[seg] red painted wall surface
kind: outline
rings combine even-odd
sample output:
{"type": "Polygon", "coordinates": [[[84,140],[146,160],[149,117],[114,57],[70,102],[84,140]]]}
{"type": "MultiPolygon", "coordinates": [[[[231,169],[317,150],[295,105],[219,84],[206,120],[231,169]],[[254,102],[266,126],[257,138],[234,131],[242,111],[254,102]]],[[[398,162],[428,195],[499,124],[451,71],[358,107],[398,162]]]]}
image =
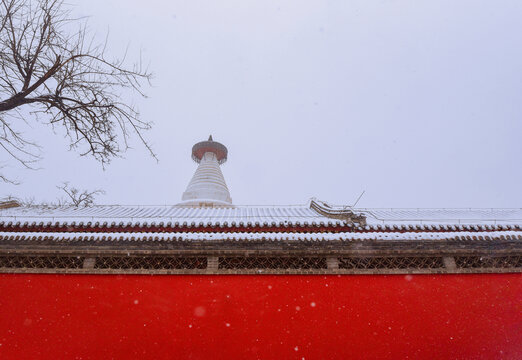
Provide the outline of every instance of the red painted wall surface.
{"type": "Polygon", "coordinates": [[[522,359],[522,274],[370,276],[362,275],[328,276],[257,276],[235,275],[229,276],[41,275],[1,274],[0,279],[0,359],[294,359],[522,359]]]}

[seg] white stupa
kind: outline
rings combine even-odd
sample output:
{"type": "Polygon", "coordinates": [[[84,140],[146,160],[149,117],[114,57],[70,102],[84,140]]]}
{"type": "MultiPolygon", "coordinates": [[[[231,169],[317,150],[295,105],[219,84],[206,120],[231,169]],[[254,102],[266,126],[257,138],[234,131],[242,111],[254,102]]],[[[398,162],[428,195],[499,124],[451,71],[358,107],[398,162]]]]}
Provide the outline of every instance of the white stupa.
{"type": "Polygon", "coordinates": [[[199,165],[190,182],[182,196],[182,202],[177,205],[198,206],[228,206],[232,205],[232,200],[220,167],[227,159],[228,151],[226,147],[220,143],[213,140],[211,135],[208,140],[195,144],[192,149],[192,157],[199,165]]]}

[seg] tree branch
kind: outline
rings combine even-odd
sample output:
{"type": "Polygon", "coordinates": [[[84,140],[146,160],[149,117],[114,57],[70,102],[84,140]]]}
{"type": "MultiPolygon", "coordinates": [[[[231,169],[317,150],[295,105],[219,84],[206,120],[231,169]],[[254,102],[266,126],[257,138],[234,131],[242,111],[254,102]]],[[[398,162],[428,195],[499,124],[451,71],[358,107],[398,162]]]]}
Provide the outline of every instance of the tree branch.
{"type": "Polygon", "coordinates": [[[12,149],[7,154],[24,162],[23,158],[15,153],[33,154],[30,146],[32,142],[27,141],[19,129],[25,118],[20,123],[17,117],[8,116],[22,107],[30,107],[32,114],[45,116],[51,126],[56,126],[65,132],[70,148],[78,150],[81,155],[91,155],[103,165],[110,162],[112,158],[119,156],[127,149],[129,140],[135,136],[155,159],[155,155],[142,133],[151,128],[151,123],[140,119],[138,110],[123,100],[130,92],[144,98],[143,83],[150,84],[152,73],[142,69],[141,63],[134,64],[131,68],[125,67],[125,55],[121,60],[109,61],[105,56],[107,41],[98,44],[94,37],[89,37],[84,23],[79,22],[78,32],[69,33],[66,29],[78,21],[69,17],[69,11],[62,0],[0,0],[0,124],[10,129],[0,139],[2,149],[12,149]]]}

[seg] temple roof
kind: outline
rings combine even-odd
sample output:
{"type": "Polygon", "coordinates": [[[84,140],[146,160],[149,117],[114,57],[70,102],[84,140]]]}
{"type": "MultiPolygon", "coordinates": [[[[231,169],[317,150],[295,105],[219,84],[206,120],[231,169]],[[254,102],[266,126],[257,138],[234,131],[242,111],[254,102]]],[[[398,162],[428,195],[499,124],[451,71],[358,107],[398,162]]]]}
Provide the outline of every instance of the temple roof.
{"type": "Polygon", "coordinates": [[[129,206],[107,205],[87,207],[49,206],[15,206],[10,203],[8,208],[0,208],[0,272],[143,274],[252,274],[269,273],[318,274],[518,272],[522,270],[522,209],[355,209],[344,206],[334,206],[312,199],[307,205],[291,206],[129,206]]]}
{"type": "Polygon", "coordinates": [[[98,232],[88,233],[52,232],[0,232],[0,240],[60,242],[77,241],[88,243],[101,241],[110,242],[144,242],[201,241],[221,241],[225,240],[236,241],[338,241],[344,242],[349,241],[374,240],[378,241],[417,240],[429,241],[452,240],[488,240],[497,239],[522,240],[522,233],[519,229],[493,232],[489,231],[465,232],[460,231],[438,232],[377,232],[365,233],[355,232],[327,233],[323,232],[315,233],[260,232],[256,233],[249,232],[231,233],[224,232],[214,233],[190,232],[178,233],[174,232],[158,233],[131,232],[111,233],[98,232]]]}
{"type": "Polygon", "coordinates": [[[260,227],[273,226],[342,226],[351,222],[336,215],[338,211],[365,217],[365,224],[354,224],[369,228],[384,226],[404,226],[415,225],[447,227],[469,224],[485,225],[505,224],[522,225],[522,209],[353,209],[345,207],[332,207],[317,211],[309,205],[291,206],[244,206],[222,207],[162,206],[135,206],[102,205],[89,207],[55,206],[38,206],[16,207],[0,210],[0,224],[43,224],[63,225],[95,223],[99,226],[136,225],[146,226],[161,224],[175,226],[186,225],[194,227],[205,227],[256,226],[260,227]]]}

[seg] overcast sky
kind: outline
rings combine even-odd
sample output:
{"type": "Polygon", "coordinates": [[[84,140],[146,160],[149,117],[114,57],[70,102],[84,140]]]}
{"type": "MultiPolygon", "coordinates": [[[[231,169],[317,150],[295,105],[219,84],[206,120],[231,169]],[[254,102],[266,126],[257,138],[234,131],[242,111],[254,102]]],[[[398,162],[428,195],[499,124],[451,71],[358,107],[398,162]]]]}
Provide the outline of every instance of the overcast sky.
{"type": "Polygon", "coordinates": [[[122,54],[129,44],[129,58],[138,58],[140,51],[156,77],[146,99],[134,98],[144,120],[154,121],[154,128],[145,134],[160,158],[156,163],[137,140],[123,158],[113,161],[105,171],[95,160],[68,151],[68,142],[45,126],[27,132],[42,145],[44,158],[38,171],[22,170],[10,162],[9,174],[24,182],[19,186],[1,184],[1,195],[34,196],[39,200],[52,200],[61,194],[55,187],[65,180],[80,188],[106,190],[106,195],[99,198],[99,203],[124,204],[173,204],[178,203],[197,165],[190,160],[191,145],[211,135],[229,148],[229,160],[222,169],[235,204],[304,204],[311,196],[337,204],[353,204],[362,191],[366,190],[357,207],[522,207],[522,0],[378,1],[256,1],[88,0],[75,5],[74,14],[90,17],[89,27],[102,35],[108,30],[111,54],[122,54]]]}

